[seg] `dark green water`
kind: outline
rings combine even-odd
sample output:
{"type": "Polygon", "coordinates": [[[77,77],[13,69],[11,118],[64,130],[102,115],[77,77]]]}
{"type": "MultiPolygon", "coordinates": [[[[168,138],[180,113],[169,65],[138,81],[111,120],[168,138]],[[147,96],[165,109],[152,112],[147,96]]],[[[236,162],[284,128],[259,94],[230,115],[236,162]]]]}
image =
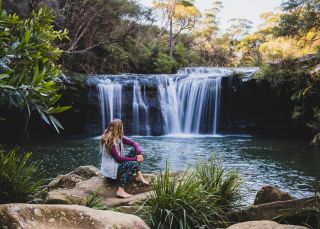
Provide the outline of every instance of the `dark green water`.
{"type": "MultiPolygon", "coordinates": [[[[187,137],[171,137],[168,136],[164,137],[130,137],[139,143],[143,151],[145,159],[143,166],[143,171],[148,172],[156,172],[165,168],[166,160],[170,165],[170,169],[175,171],[184,169],[195,164],[198,158],[208,159],[213,153],[222,166],[229,170],[239,170],[245,181],[243,185],[243,190],[247,201],[252,202],[258,189],[267,184],[276,186],[298,197],[312,195],[313,187],[313,183],[316,179],[320,180],[320,151],[303,142],[280,140],[275,140],[245,136],[229,136],[217,137],[207,136],[197,137],[193,136],[187,137]]],[[[33,152],[33,160],[42,160],[48,178],[52,178],[60,174],[64,174],[81,165],[89,165],[100,166],[101,156],[99,152],[99,139],[72,139],[60,141],[46,142],[29,147],[33,152]]]]}

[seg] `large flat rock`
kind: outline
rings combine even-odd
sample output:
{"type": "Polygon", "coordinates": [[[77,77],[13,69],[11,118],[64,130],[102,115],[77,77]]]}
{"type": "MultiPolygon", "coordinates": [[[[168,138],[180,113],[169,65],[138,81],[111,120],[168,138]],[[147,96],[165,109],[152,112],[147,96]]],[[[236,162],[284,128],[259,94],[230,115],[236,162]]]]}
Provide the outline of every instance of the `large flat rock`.
{"type": "Polygon", "coordinates": [[[20,228],[27,229],[55,229],[59,228],[64,229],[64,228],[73,229],[112,229],[116,228],[127,229],[148,229],[149,227],[145,224],[143,220],[136,216],[112,211],[95,210],[90,208],[74,205],[43,205],[21,204],[5,204],[0,206],[0,228],[11,228],[16,229],[20,228]]]}
{"type": "MultiPolygon", "coordinates": [[[[49,189],[48,195],[45,202],[48,204],[81,204],[91,193],[96,192],[101,196],[105,205],[109,207],[128,206],[132,205],[138,201],[142,201],[146,199],[152,188],[151,186],[146,186],[141,183],[136,182],[132,182],[126,187],[126,191],[134,195],[133,197],[124,199],[116,197],[115,193],[118,187],[116,184],[108,182],[99,172],[98,169],[92,166],[82,166],[67,174],[59,176],[49,183],[48,187],[49,189]]],[[[145,177],[149,182],[156,176],[148,173],[145,177]]]]}

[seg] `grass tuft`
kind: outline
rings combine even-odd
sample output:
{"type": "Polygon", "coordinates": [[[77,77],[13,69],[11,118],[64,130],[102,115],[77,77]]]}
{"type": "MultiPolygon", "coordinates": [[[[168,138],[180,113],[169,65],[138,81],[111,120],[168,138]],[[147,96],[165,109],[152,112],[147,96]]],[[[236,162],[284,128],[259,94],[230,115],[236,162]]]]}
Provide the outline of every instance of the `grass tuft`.
{"type": "Polygon", "coordinates": [[[19,156],[18,155],[18,149],[10,150],[12,151],[6,152],[0,148],[0,204],[9,203],[26,202],[32,199],[36,195],[44,191],[45,180],[43,177],[43,171],[39,169],[41,163],[29,163],[29,160],[32,154],[31,152],[25,153],[19,156]]]}
{"type": "Polygon", "coordinates": [[[237,172],[227,172],[215,163],[214,158],[206,163],[199,161],[195,170],[191,171],[187,170],[179,178],[170,174],[168,163],[164,172],[160,172],[158,176],[153,182],[154,191],[150,195],[141,208],[140,215],[152,228],[163,229],[173,229],[204,228],[213,228],[218,225],[224,224],[227,211],[236,204],[240,197],[239,188],[241,180],[237,172]]]}

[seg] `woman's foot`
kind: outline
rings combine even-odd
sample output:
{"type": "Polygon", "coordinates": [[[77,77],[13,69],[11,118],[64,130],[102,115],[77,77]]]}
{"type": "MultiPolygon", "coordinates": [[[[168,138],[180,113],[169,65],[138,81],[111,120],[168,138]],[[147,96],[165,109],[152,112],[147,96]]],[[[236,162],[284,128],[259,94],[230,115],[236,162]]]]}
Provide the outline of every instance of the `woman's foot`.
{"type": "Polygon", "coordinates": [[[141,172],[136,174],[138,175],[135,177],[135,180],[138,182],[140,182],[146,185],[150,185],[150,183],[143,178],[145,177],[143,177],[141,172]]]}
{"type": "Polygon", "coordinates": [[[123,188],[119,188],[116,193],[116,196],[122,198],[129,198],[133,196],[134,195],[129,194],[126,192],[125,191],[123,188]]]}

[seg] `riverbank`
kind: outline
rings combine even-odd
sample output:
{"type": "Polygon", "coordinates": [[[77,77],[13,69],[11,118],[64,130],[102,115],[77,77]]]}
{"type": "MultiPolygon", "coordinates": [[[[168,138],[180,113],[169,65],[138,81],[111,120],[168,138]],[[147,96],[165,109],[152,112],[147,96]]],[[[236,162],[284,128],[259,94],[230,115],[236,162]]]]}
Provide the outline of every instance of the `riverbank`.
{"type": "MultiPolygon", "coordinates": [[[[82,166],[64,175],[60,175],[48,184],[48,193],[41,204],[29,205],[20,204],[6,205],[0,205],[0,227],[9,226],[13,223],[24,228],[31,228],[32,226],[41,225],[48,228],[53,228],[59,224],[61,228],[73,227],[78,228],[86,228],[86,225],[92,224],[91,228],[103,228],[107,225],[133,229],[134,228],[149,228],[139,217],[145,201],[150,198],[153,191],[153,186],[144,186],[143,184],[133,182],[127,188],[128,192],[135,194],[133,197],[126,199],[120,199],[115,196],[115,192],[116,186],[107,182],[104,177],[100,174],[98,169],[92,166],[82,166]],[[91,194],[95,193],[107,211],[89,209],[79,205],[83,205],[91,194]],[[31,218],[36,219],[31,222],[31,218]]],[[[248,225],[255,225],[255,228],[266,228],[267,225],[273,225],[273,228],[305,228],[296,226],[287,227],[260,220],[274,220],[276,217],[278,222],[299,224],[302,225],[306,219],[306,214],[314,210],[315,199],[311,198],[301,199],[297,199],[289,194],[271,186],[266,186],[259,191],[252,206],[247,207],[233,211],[228,213],[228,225],[236,224],[229,228],[248,228],[248,225]],[[294,212],[288,217],[282,217],[284,210],[288,212],[294,212]],[[237,224],[238,222],[257,221],[259,222],[249,222],[245,224],[237,224]],[[299,211],[303,209],[303,214],[299,211]]],[[[146,179],[154,184],[155,179],[158,179],[156,174],[146,175],[146,179]]],[[[184,173],[174,173],[170,176],[176,176],[178,180],[185,179],[182,175],[184,173]]],[[[316,216],[314,211],[311,219],[316,216]]],[[[310,221],[307,223],[316,223],[310,221]]]]}

